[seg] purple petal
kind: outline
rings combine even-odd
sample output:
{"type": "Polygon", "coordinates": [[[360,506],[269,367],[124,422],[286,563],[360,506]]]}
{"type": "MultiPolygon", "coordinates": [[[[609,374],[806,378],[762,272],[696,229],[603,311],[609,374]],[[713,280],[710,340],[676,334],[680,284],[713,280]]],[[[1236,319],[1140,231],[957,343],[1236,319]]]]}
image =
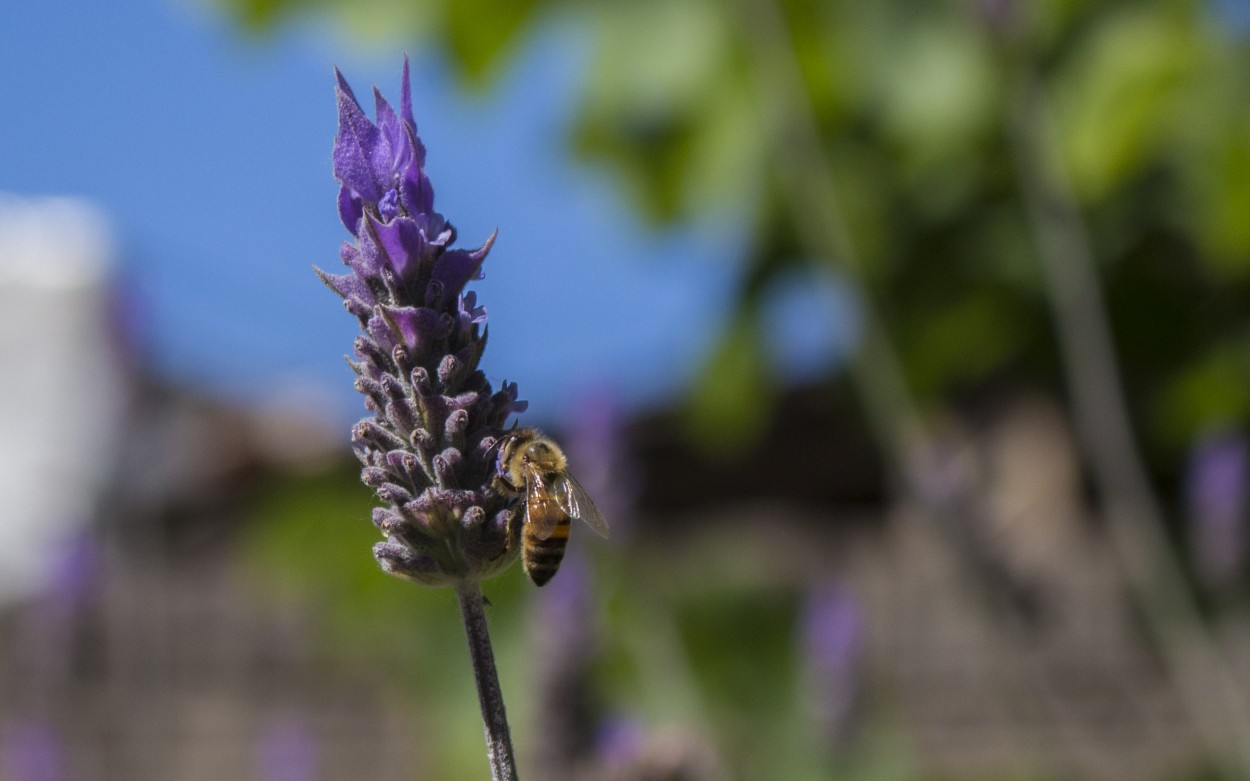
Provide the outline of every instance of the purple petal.
{"type": "Polygon", "coordinates": [[[358,102],[351,87],[336,67],[334,68],[338,90],[345,94],[345,96],[358,105],[358,102]]]}
{"type": "Polygon", "coordinates": [[[366,324],[366,329],[369,335],[383,350],[390,352],[398,342],[398,335],[392,328],[387,318],[375,313],[366,324]]]}
{"type": "Polygon", "coordinates": [[[360,219],[363,215],[363,200],[348,187],[344,185],[340,189],[338,204],[339,214],[342,222],[353,235],[358,235],[360,219]]]}
{"type": "Polygon", "coordinates": [[[343,263],[355,271],[361,264],[361,258],[359,250],[354,244],[345,241],[341,244],[340,251],[340,257],[343,263]]]}
{"type": "Polygon", "coordinates": [[[362,228],[358,243],[359,253],[359,268],[353,266],[354,270],[366,277],[381,277],[383,269],[390,267],[390,260],[378,234],[378,226],[382,224],[378,222],[371,216],[367,216],[361,223],[362,228]]]}
{"type": "Polygon", "coordinates": [[[411,127],[405,126],[406,143],[414,149],[415,164],[410,164],[402,169],[402,178],[399,185],[403,201],[413,214],[423,214],[433,210],[434,193],[430,182],[424,171],[424,148],[419,138],[411,127]]]}
{"type": "Polygon", "coordinates": [[[386,257],[390,267],[402,279],[408,279],[416,272],[425,244],[416,222],[411,219],[401,217],[386,223],[377,222],[370,218],[371,227],[375,235],[379,246],[386,257]]]}
{"type": "MultiPolygon", "coordinates": [[[[340,251],[342,262],[352,270],[358,276],[366,282],[371,279],[376,279],[380,277],[380,268],[371,266],[356,246],[344,241],[340,251]]],[[[373,262],[378,262],[377,256],[373,262]]]]}
{"type": "Polygon", "coordinates": [[[516,382],[509,383],[505,380],[500,385],[499,390],[492,396],[492,401],[504,409],[504,417],[512,413],[522,413],[528,409],[528,401],[517,401],[518,387],[516,382]]]}
{"type": "Polygon", "coordinates": [[[373,293],[362,279],[355,274],[340,275],[327,273],[314,266],[314,270],[323,283],[343,298],[360,302],[370,305],[376,303],[373,293]]]}
{"type": "Polygon", "coordinates": [[[414,350],[430,341],[446,337],[451,331],[450,316],[426,307],[383,307],[386,315],[394,324],[407,347],[414,350]]]}
{"type": "Polygon", "coordinates": [[[459,318],[463,324],[467,325],[484,323],[487,319],[487,315],[486,308],[476,306],[476,292],[470,291],[459,297],[458,311],[459,318]]]}
{"type": "Polygon", "coordinates": [[[458,294],[471,279],[476,278],[482,264],[497,236],[497,230],[487,240],[482,247],[474,251],[450,250],[442,254],[435,263],[433,279],[441,283],[447,291],[458,294]]]}
{"type": "Polygon", "coordinates": [[[405,53],[401,79],[400,116],[411,131],[414,145],[416,163],[419,168],[424,169],[426,160],[426,150],[417,133],[417,126],[414,118],[411,94],[411,85],[409,73],[409,60],[405,53]]]}
{"type": "Polygon", "coordinates": [[[382,141],[380,131],[364,114],[341,73],[335,69],[339,121],[333,149],[334,172],[337,179],[367,201],[377,203],[386,188],[377,178],[374,160],[382,141]]]}
{"type": "Polygon", "coordinates": [[[432,211],[412,216],[426,243],[434,247],[445,247],[454,240],[454,230],[447,222],[443,215],[432,211]]]}
{"type": "Polygon", "coordinates": [[[392,189],[387,191],[378,204],[378,213],[381,217],[383,222],[388,222],[401,214],[401,204],[400,195],[397,190],[392,189]]]}
{"type": "MultiPolygon", "coordinates": [[[[402,119],[412,128],[415,134],[416,125],[413,113],[411,94],[409,59],[406,53],[403,59],[401,82],[400,108],[402,119]]],[[[419,164],[424,164],[424,151],[423,148],[420,152],[419,164]]]]}
{"type": "Polygon", "coordinates": [[[410,165],[413,161],[415,151],[410,141],[408,130],[378,89],[375,87],[374,91],[377,122],[391,154],[388,164],[390,171],[398,173],[410,165]]]}

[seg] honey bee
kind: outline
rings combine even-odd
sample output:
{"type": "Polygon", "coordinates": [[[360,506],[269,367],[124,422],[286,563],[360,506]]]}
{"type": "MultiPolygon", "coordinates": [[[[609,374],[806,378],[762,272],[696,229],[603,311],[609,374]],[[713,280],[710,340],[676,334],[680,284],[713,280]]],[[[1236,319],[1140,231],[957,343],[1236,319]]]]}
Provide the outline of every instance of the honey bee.
{"type": "Polygon", "coordinates": [[[500,473],[498,480],[504,492],[514,494],[525,493],[525,520],[522,533],[522,556],[524,569],[531,580],[538,586],[544,585],[555,575],[563,558],[570,531],[571,519],[580,519],[605,539],[609,533],[608,524],[584,489],[568,471],[567,457],[554,441],[535,429],[517,429],[508,433],[501,442],[499,455],[500,473]]]}

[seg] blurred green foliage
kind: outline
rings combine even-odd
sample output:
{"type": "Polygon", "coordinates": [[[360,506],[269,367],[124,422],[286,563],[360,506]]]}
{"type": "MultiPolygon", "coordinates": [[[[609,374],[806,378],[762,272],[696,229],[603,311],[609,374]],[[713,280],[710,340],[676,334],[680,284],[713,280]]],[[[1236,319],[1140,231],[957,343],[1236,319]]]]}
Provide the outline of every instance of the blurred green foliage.
{"type": "MultiPolygon", "coordinates": [[[[817,126],[867,291],[880,305],[918,397],[933,402],[1005,378],[1058,390],[1059,380],[1047,310],[1008,133],[1023,82],[1036,79],[1052,105],[1063,165],[1106,272],[1115,335],[1125,347],[1122,366],[1137,420],[1156,456],[1170,451],[1207,427],[1246,421],[1250,350],[1242,336],[1250,293],[1250,90],[1247,32],[1219,14],[1220,6],[1168,0],[1027,3],[956,0],[934,3],[774,0],[786,21],[805,96],[817,126]]],[[[569,141],[577,156],[611,168],[639,211],[659,223],[716,215],[752,227],[739,311],[729,318],[722,348],[709,356],[692,408],[708,410],[691,428],[717,447],[748,441],[761,429],[757,401],[769,399],[767,367],[752,356],[753,300],[777,272],[811,260],[799,242],[778,169],[784,106],[760,76],[775,66],[752,18],[769,0],[645,0],[628,4],[419,0],[223,0],[243,24],[263,31],[298,13],[328,15],[363,37],[398,34],[443,51],[468,84],[482,84],[499,73],[536,27],[557,20],[593,41],[593,57],[569,141]]]]}
{"type": "MultiPolygon", "coordinates": [[[[1250,31],[1220,16],[1214,5],[1178,0],[868,2],[777,0],[823,155],[809,164],[828,165],[864,289],[881,311],[914,392],[931,405],[988,387],[1015,384],[1062,392],[1049,306],[1011,135],[1024,88],[1035,84],[1049,101],[1062,170],[1090,235],[1103,281],[1132,414],[1157,465],[1178,461],[1175,454],[1206,428],[1250,423],[1250,31]]],[[[593,57],[568,142],[574,155],[610,169],[639,212],[658,224],[711,217],[748,228],[739,301],[687,402],[689,430],[717,449],[751,444],[776,393],[760,322],[760,301],[774,280],[798,266],[822,262],[803,243],[782,161],[789,106],[769,90],[766,75],[780,66],[752,23],[752,9],[771,0],[642,0],[632,3],[472,0],[222,0],[244,25],[263,31],[296,14],[322,14],[364,37],[399,34],[442,51],[469,85],[481,85],[500,73],[536,27],[558,20],[592,41],[593,57]]],[[[795,702],[794,628],[798,586],[771,591],[740,587],[740,561],[711,561],[704,551],[695,583],[678,566],[657,570],[655,550],[600,567],[607,632],[599,677],[605,699],[654,723],[676,717],[716,726],[719,744],[748,778],[825,778],[829,770],[804,735],[795,702]]],[[[257,575],[326,605],[332,638],[348,654],[394,646],[410,692],[433,710],[429,778],[467,778],[479,771],[480,738],[453,595],[402,584],[381,574],[370,557],[369,499],[352,474],[340,484],[303,483],[277,487],[261,506],[252,549],[257,575]]],[[[510,703],[531,703],[521,575],[516,567],[487,589],[510,703]]],[[[864,762],[844,757],[846,778],[919,778],[896,752],[869,752],[864,762]]]]}

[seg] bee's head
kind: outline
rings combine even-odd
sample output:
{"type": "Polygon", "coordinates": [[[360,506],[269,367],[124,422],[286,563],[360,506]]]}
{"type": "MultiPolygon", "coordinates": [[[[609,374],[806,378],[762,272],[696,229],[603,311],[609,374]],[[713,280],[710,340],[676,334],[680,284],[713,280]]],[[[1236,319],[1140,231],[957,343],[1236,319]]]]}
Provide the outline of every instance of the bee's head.
{"type": "Polygon", "coordinates": [[[515,429],[503,434],[493,447],[498,449],[496,472],[516,491],[524,487],[524,465],[528,462],[529,444],[540,438],[533,429],[515,429]]]}
{"type": "Polygon", "coordinates": [[[520,459],[523,464],[531,465],[543,471],[564,471],[566,458],[562,451],[554,441],[542,436],[537,436],[524,444],[520,451],[520,459]]]}

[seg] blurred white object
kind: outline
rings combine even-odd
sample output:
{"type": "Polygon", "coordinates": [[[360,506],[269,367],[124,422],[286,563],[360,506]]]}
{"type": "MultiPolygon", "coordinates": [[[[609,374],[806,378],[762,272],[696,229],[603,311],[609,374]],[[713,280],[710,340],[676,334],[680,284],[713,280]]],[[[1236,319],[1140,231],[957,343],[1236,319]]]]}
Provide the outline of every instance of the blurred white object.
{"type": "Polygon", "coordinates": [[[88,202],[65,198],[26,199],[0,194],[0,602],[17,598],[45,584],[57,548],[97,512],[96,502],[116,462],[126,374],[112,324],[110,283],[115,250],[112,234],[102,214],[88,202]]]}

